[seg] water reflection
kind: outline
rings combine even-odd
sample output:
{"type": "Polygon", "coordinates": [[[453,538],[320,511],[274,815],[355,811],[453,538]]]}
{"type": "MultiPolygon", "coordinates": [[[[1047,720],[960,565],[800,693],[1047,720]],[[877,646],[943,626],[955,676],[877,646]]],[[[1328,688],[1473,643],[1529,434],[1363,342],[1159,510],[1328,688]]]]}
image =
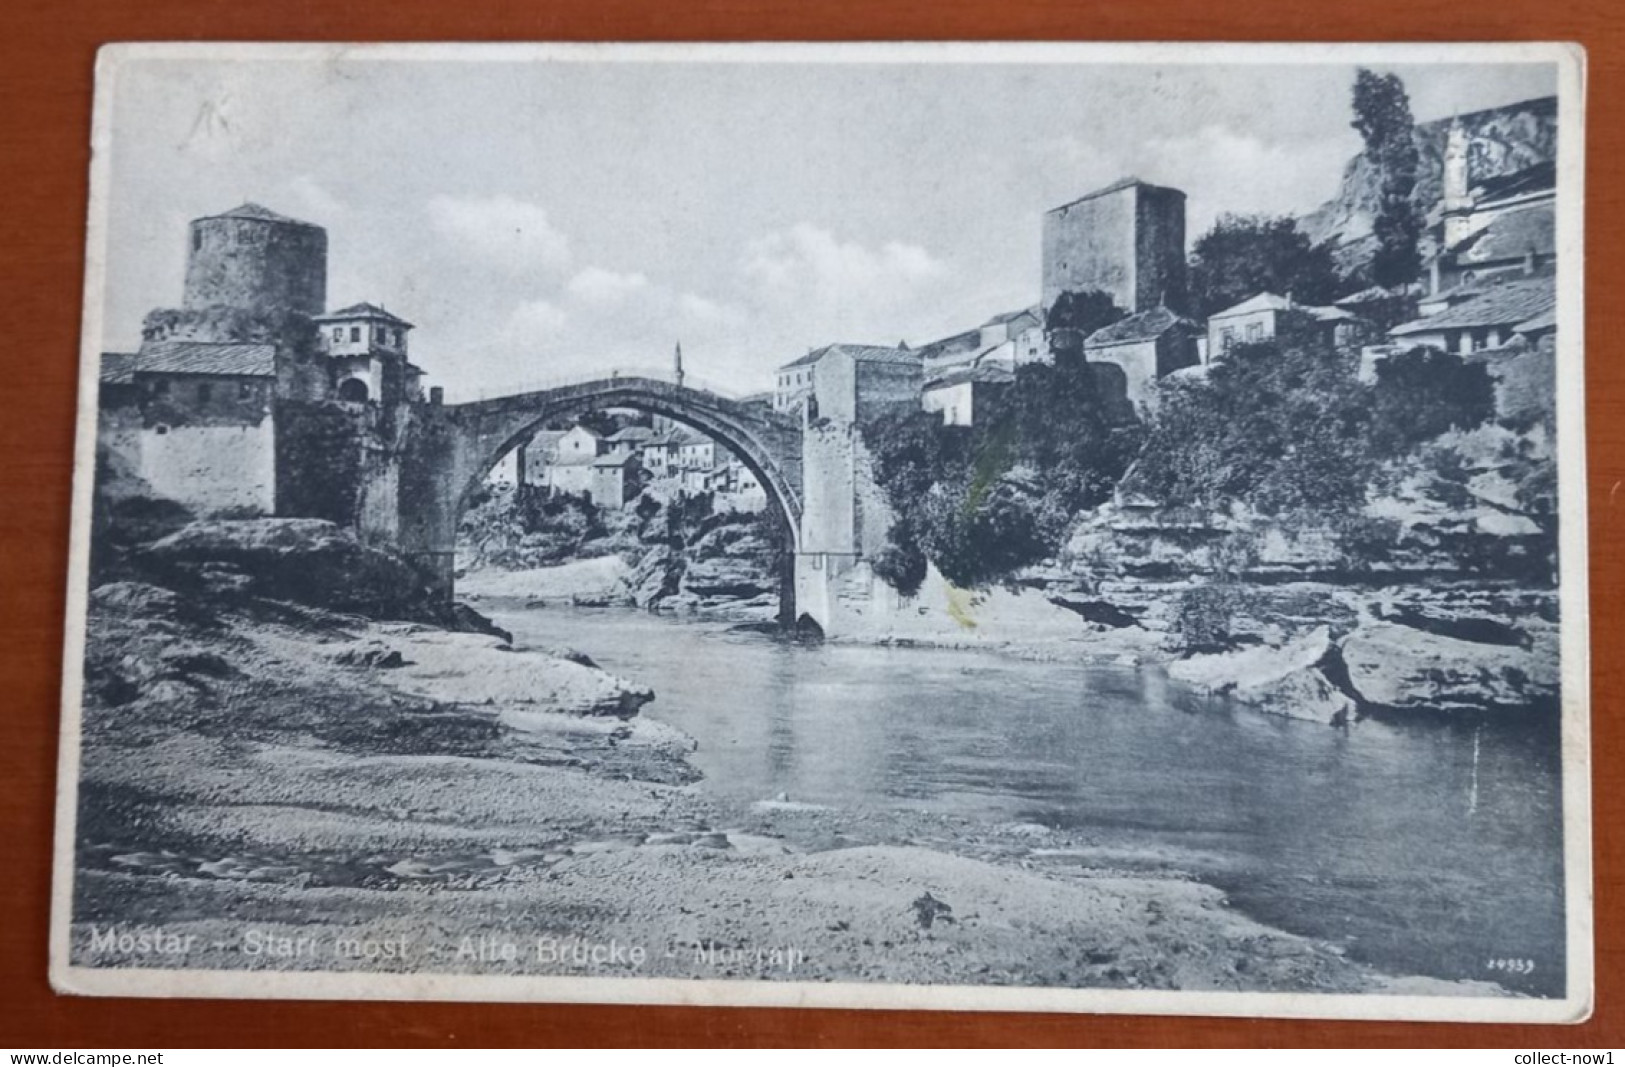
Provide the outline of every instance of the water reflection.
{"type": "Polygon", "coordinates": [[[1528,992],[1559,994],[1562,986],[1561,829],[1558,746],[1550,731],[1448,722],[1395,725],[1366,720],[1346,730],[1237,711],[1181,689],[1159,671],[1030,662],[978,653],[843,646],[799,646],[641,614],[556,610],[499,613],[521,643],[579,646],[606,668],[654,686],[658,699],[645,711],[695,736],[705,788],[746,801],[776,797],[844,807],[915,808],[993,822],[1037,822],[1078,833],[1101,853],[1189,871],[1226,888],[1237,905],[1265,922],[1346,944],[1352,954],[1390,970],[1515,982],[1528,992]],[[1536,972],[1523,980],[1485,971],[1488,958],[1534,958],[1536,972]]]}

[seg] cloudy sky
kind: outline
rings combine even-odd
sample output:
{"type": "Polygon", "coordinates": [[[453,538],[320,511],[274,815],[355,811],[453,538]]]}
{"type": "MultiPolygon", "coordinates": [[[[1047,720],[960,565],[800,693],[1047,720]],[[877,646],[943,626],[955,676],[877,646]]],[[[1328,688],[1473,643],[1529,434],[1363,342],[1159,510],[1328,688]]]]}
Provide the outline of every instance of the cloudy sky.
{"type": "MultiPolygon", "coordinates": [[[[329,229],[329,307],[371,299],[415,322],[414,356],[453,397],[603,368],[665,365],[679,339],[691,374],[743,391],[768,386],[774,366],[829,341],[919,344],[1037,300],[1040,213],[1127,174],[1186,190],[1192,239],[1223,212],[1303,212],[1331,196],[1359,141],[1348,120],[1354,66],[942,63],[408,61],[346,51],[321,60],[141,58],[118,65],[113,111],[104,348],[133,347],[146,310],[180,302],[187,220],[251,200],[329,229]]],[[[1385,66],[1403,77],[1419,121],[1556,92],[1551,64],[1385,66]]]]}

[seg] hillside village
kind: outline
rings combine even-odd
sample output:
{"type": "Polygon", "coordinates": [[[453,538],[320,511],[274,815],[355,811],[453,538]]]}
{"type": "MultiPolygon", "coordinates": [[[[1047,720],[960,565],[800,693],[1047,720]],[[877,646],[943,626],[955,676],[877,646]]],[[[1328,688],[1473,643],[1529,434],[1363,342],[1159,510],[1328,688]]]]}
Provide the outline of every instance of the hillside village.
{"type": "MultiPolygon", "coordinates": [[[[1276,269],[1274,287],[1238,290],[1235,264],[1204,264],[1203,253],[1227,226],[1246,237],[1268,228],[1259,220],[1223,217],[1212,233],[1188,241],[1184,192],[1132,178],[1092,191],[1043,213],[1036,302],[925,343],[828,343],[780,364],[771,390],[744,400],[811,433],[847,433],[853,486],[878,477],[888,499],[866,505],[893,531],[882,549],[872,519],[857,554],[906,596],[928,566],[969,587],[1010,580],[1037,563],[1097,552],[1103,523],[1120,569],[1171,550],[1165,544],[1121,543],[1125,523],[1208,499],[1169,489],[1170,449],[1143,442],[1170,433],[1181,412],[1162,412],[1170,397],[1192,398],[1240,353],[1324,349],[1366,386],[1411,373],[1412,352],[1430,350],[1480,369],[1495,390],[1496,418],[1517,422],[1549,401],[1556,330],[1555,168],[1550,152],[1551,101],[1538,100],[1414,128],[1424,172],[1417,184],[1423,266],[1415,283],[1376,286],[1358,257],[1371,241],[1365,157],[1354,159],[1338,201],[1301,223],[1327,236],[1312,248],[1292,219],[1266,222],[1338,268],[1313,277],[1276,269]],[[1072,405],[1024,415],[1028,457],[999,469],[990,501],[1031,513],[1042,531],[971,516],[967,530],[924,528],[961,522],[940,508],[966,476],[938,470],[936,488],[897,482],[899,457],[921,447],[938,458],[985,448],[1017,408],[1080,387],[1072,405]],[[1021,473],[1071,434],[1097,452],[1071,458],[1081,482],[1055,496],[1021,473]],[[948,557],[970,543],[992,554],[969,565],[948,557]],[[920,416],[949,435],[923,439],[920,416]]],[[[139,351],[103,354],[100,457],[114,499],[155,497],[200,516],[302,515],[365,527],[369,467],[401,442],[416,409],[435,410],[445,399],[408,353],[413,324],[377,302],[326,310],[327,231],[254,204],[192,221],[182,305],[148,314],[139,351]]],[[[672,528],[664,512],[680,503],[694,543],[712,531],[695,525],[703,513],[766,530],[777,517],[760,469],[680,419],[642,410],[614,408],[543,424],[495,470],[465,519],[458,566],[537,566],[620,551],[634,568],[649,564],[646,531],[672,528]]],[[[1479,456],[1463,534],[1514,535],[1513,555],[1531,552],[1537,524],[1509,500],[1503,462],[1479,456]]],[[[1421,505],[1369,486],[1368,516],[1397,515],[1403,539],[1421,505]]],[[[705,541],[747,546],[746,571],[780,566],[771,533],[705,541]]],[[[770,573],[721,583],[760,603],[776,587],[770,573]]],[[[1235,524],[1215,511],[1205,523],[1210,538],[1229,537],[1235,524]]],[[[673,347],[670,381],[684,383],[683,350],[673,347]]],[[[648,584],[667,593],[678,587],[666,573],[648,584]]]]}
{"type": "Polygon", "coordinates": [[[1555,100],[1539,99],[1416,125],[1405,103],[1389,143],[1356,156],[1326,206],[1303,217],[1222,216],[1205,234],[1188,233],[1187,194],[1152,172],[1082,193],[1041,213],[1028,302],[962,309],[962,327],[937,338],[815,337],[807,350],[760,353],[763,391],[743,397],[697,385],[704,348],[662,342],[658,375],[598,366],[582,380],[476,398],[421,342],[435,318],[389,292],[329,292],[328,230],[253,203],[190,221],[179,301],[145,314],[139,346],[102,353],[85,605],[78,730],[71,960],[87,968],[173,967],[120,945],[114,927],[198,940],[188,969],[307,972],[317,961],[248,952],[243,932],[418,945],[412,958],[342,960],[345,969],[495,976],[589,974],[540,957],[470,959],[459,945],[496,936],[659,945],[642,976],[1167,990],[1560,996],[1565,986],[1564,718],[1557,539],[1558,247],[1555,100]],[[806,948],[795,976],[736,960],[720,972],[705,955],[733,943],[806,948]],[[1532,957],[1527,973],[1484,969],[1503,954],[1532,957]]]}

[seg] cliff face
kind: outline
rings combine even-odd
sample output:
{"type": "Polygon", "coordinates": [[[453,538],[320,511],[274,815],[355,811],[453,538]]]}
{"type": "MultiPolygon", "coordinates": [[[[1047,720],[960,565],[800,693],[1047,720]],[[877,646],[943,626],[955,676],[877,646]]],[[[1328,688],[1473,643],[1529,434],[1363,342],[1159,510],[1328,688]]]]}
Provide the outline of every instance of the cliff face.
{"type": "MultiPolygon", "coordinates": [[[[1476,185],[1486,180],[1512,174],[1533,165],[1555,161],[1557,142],[1557,97],[1547,97],[1458,116],[1469,136],[1471,181],[1476,185]]],[[[1373,250],[1371,232],[1380,197],[1379,175],[1363,153],[1348,161],[1338,195],[1300,220],[1300,227],[1314,242],[1332,241],[1339,266],[1346,270],[1366,264],[1373,250]]],[[[1426,216],[1435,208],[1442,196],[1443,159],[1451,119],[1444,119],[1415,126],[1415,137],[1421,156],[1419,181],[1411,199],[1426,216]]]]}

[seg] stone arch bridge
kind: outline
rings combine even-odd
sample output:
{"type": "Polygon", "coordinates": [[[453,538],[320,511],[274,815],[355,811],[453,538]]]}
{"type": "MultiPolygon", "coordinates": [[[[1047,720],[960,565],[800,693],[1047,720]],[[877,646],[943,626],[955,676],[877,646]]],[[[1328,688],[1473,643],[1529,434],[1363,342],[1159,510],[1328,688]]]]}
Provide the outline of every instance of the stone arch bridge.
{"type": "MultiPolygon", "coordinates": [[[[757,477],[782,521],[787,551],[794,564],[781,579],[780,617],[786,624],[808,617],[828,633],[830,621],[825,590],[833,556],[851,560],[860,554],[850,535],[829,536],[831,510],[838,530],[850,515],[850,463],[836,465],[834,480],[847,506],[830,508],[828,492],[815,492],[813,506],[808,509],[805,446],[808,436],[800,421],[768,407],[656,378],[616,376],[458,404],[411,404],[395,430],[395,440],[371,450],[360,495],[358,526],[365,539],[389,544],[404,553],[448,599],[453,593],[457,530],[471,495],[503,456],[530,438],[546,422],[619,406],[663,415],[711,437],[738,457],[757,477]]],[[[830,466],[814,459],[815,468],[830,466]]]]}

